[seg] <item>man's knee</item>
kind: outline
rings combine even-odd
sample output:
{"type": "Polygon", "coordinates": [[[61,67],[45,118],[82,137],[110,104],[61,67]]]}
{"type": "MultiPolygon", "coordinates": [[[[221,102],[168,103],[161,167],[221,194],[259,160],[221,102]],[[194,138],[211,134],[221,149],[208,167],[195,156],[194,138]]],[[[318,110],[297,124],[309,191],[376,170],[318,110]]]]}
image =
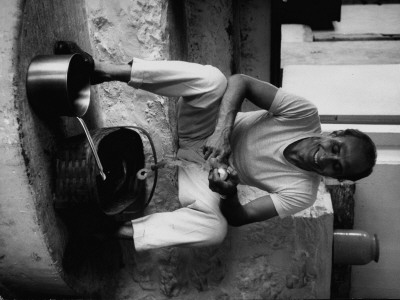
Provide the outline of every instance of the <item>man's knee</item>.
{"type": "Polygon", "coordinates": [[[217,68],[212,66],[209,66],[208,79],[210,86],[210,90],[219,97],[222,97],[226,89],[227,85],[227,79],[223,73],[217,68]]]}
{"type": "Polygon", "coordinates": [[[220,216],[216,216],[216,218],[209,225],[207,235],[207,241],[205,241],[207,245],[207,246],[216,245],[222,243],[226,236],[228,228],[227,222],[224,217],[220,216]]]}

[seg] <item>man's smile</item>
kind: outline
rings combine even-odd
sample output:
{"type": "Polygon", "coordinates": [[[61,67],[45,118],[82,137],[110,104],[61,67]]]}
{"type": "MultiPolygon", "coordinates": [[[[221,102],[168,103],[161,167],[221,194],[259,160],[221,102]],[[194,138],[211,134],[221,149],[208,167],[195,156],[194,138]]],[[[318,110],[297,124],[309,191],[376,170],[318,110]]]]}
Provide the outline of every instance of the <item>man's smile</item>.
{"type": "Polygon", "coordinates": [[[318,167],[319,167],[318,158],[319,147],[314,154],[314,158],[313,156],[314,160],[314,164],[318,167]]]}

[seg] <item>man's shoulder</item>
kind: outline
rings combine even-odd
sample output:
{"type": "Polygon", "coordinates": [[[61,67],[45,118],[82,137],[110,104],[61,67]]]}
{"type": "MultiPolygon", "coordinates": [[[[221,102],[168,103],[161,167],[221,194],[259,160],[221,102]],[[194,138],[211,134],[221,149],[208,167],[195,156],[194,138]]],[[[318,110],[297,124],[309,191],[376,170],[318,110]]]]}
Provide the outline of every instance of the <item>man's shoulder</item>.
{"type": "Polygon", "coordinates": [[[321,176],[317,174],[308,172],[304,173],[300,171],[294,171],[287,174],[284,179],[279,185],[275,192],[285,198],[295,199],[297,198],[301,199],[300,201],[308,202],[316,197],[319,185],[321,180],[321,176]]]}
{"type": "Polygon", "coordinates": [[[277,93],[273,102],[271,106],[270,112],[276,115],[280,115],[292,118],[297,117],[318,116],[318,110],[315,104],[309,100],[300,95],[294,94],[281,88],[280,88],[277,93]]]}
{"type": "Polygon", "coordinates": [[[293,180],[294,184],[290,187],[284,188],[278,192],[270,195],[271,196],[279,214],[281,216],[291,215],[296,213],[311,206],[316,200],[319,186],[320,185],[321,177],[317,175],[315,176],[306,177],[298,175],[299,179],[301,177],[302,179],[297,181],[293,180]]]}

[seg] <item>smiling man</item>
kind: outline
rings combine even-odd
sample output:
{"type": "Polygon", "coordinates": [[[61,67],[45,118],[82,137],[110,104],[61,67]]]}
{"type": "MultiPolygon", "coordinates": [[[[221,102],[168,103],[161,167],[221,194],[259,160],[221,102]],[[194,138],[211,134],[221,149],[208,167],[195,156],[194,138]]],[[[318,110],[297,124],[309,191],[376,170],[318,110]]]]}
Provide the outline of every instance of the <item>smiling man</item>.
{"type": "Polygon", "coordinates": [[[292,144],[287,147],[284,152],[290,162],[305,170],[312,171],[322,175],[342,180],[346,179],[355,181],[368,175],[372,170],[372,165],[371,161],[375,161],[374,154],[374,150],[367,137],[366,139],[363,133],[353,129],[347,129],[343,131],[335,131],[329,135],[315,138],[305,139],[292,144]]]}
{"type": "Polygon", "coordinates": [[[205,145],[206,158],[214,157],[222,160],[231,153],[229,161],[237,173],[237,180],[222,182],[215,171],[211,172],[209,177],[211,189],[222,194],[221,209],[229,224],[237,226],[267,219],[277,215],[282,217],[296,213],[310,206],[315,202],[321,175],[342,180],[357,180],[370,174],[376,160],[376,151],[375,146],[369,137],[360,131],[351,129],[334,132],[328,135],[322,134],[317,108],[310,102],[303,98],[286,92],[270,84],[245,75],[238,74],[229,78],[228,86],[221,103],[216,129],[205,145]],[[257,187],[270,193],[243,206],[239,204],[236,192],[236,181],[257,187]],[[245,98],[260,107],[260,111],[244,113],[236,112],[245,98]]]}
{"type": "Polygon", "coordinates": [[[179,198],[182,208],[171,212],[157,213],[133,220],[119,228],[116,235],[122,238],[133,238],[136,251],[172,246],[202,247],[220,243],[226,235],[228,225],[239,226],[268,219],[277,216],[284,217],[298,212],[312,205],[315,201],[322,175],[340,179],[358,180],[370,174],[376,159],[376,149],[370,138],[357,130],[338,131],[328,135],[322,135],[317,108],[307,100],[291,94],[268,83],[242,74],[237,74],[227,78],[215,67],[179,61],[146,61],[134,58],[130,64],[116,65],[96,62],[73,43],[59,42],[56,46],[56,53],[63,54],[79,52],[84,56],[93,70],[91,81],[95,85],[110,81],[122,81],[134,88],[169,97],[180,97],[177,106],[179,149],[176,157],[203,166],[209,160],[211,167],[207,172],[202,167],[187,168],[179,167],[179,198]],[[261,188],[269,194],[242,205],[238,201],[237,187],[239,183],[261,188]],[[250,112],[239,112],[241,105],[246,98],[261,109],[250,112]],[[222,176],[221,168],[226,169],[230,176],[222,176]]]}

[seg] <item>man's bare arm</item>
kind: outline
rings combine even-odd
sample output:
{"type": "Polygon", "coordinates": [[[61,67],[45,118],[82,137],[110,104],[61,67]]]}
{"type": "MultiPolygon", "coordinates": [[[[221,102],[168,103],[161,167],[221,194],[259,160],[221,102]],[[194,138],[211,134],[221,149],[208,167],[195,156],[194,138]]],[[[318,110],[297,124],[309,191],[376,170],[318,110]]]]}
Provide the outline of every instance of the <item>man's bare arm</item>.
{"type": "MultiPolygon", "coordinates": [[[[270,196],[268,195],[258,198],[245,205],[241,205],[238,199],[237,192],[237,186],[239,181],[237,173],[234,169],[230,169],[230,173],[227,179],[221,178],[217,168],[212,168],[209,173],[209,186],[211,190],[221,195],[220,209],[230,225],[235,226],[240,226],[251,223],[269,219],[278,215],[272,200],[270,196]]],[[[211,159],[212,162],[215,162],[215,159],[211,159]]]]}
{"type": "Polygon", "coordinates": [[[267,195],[256,199],[244,205],[240,204],[237,194],[235,194],[230,197],[226,199],[221,199],[220,207],[221,211],[227,220],[229,225],[237,227],[256,222],[262,221],[278,216],[278,214],[272,201],[271,197],[267,195]]]}
{"type": "Polygon", "coordinates": [[[229,140],[233,125],[237,114],[244,99],[247,99],[262,109],[269,110],[277,92],[278,88],[266,82],[264,82],[246,75],[238,74],[231,76],[228,80],[228,85],[221,102],[217,123],[214,133],[209,137],[203,149],[205,159],[212,158],[216,158],[222,161],[229,157],[231,150],[229,140]]]}

